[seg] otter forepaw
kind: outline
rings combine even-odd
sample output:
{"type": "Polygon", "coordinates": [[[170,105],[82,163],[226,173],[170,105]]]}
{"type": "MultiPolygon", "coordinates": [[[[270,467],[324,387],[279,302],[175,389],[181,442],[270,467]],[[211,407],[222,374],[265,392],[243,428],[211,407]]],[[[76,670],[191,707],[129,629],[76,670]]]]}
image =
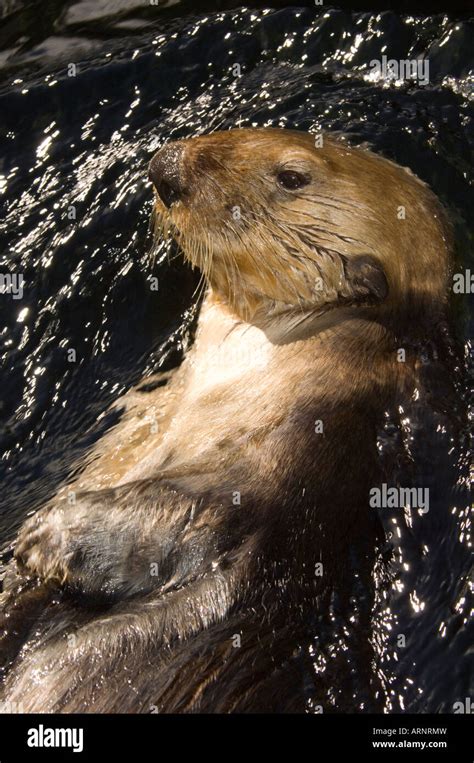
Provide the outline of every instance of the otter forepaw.
{"type": "Polygon", "coordinates": [[[14,556],[21,571],[44,580],[55,580],[61,583],[65,582],[69,576],[69,564],[74,552],[71,541],[73,529],[71,521],[71,512],[65,507],[54,507],[46,511],[40,511],[28,520],[20,531],[14,552],[14,556]]]}
{"type": "Polygon", "coordinates": [[[132,517],[127,513],[127,502],[123,507],[118,501],[114,490],[77,494],[73,504],[64,501],[58,501],[30,518],[21,529],[15,546],[14,555],[19,572],[25,576],[37,578],[41,581],[69,586],[87,595],[112,596],[149,585],[149,564],[138,564],[134,550],[142,523],[134,530],[132,517]]]}

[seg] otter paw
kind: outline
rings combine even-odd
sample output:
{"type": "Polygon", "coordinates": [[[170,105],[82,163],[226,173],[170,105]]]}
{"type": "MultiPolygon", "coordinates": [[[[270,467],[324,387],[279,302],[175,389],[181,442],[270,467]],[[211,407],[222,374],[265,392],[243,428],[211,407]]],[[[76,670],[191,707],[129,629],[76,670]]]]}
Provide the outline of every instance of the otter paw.
{"type": "Polygon", "coordinates": [[[69,567],[73,554],[71,539],[73,531],[70,513],[65,506],[38,512],[27,521],[20,531],[14,552],[14,556],[21,571],[44,580],[52,579],[63,583],[69,578],[69,567]]]}

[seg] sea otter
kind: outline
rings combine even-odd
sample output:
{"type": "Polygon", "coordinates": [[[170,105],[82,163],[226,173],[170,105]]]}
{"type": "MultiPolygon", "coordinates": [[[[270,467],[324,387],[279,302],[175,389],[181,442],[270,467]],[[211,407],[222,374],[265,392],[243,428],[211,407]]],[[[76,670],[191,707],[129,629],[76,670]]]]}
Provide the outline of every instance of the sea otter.
{"type": "Polygon", "coordinates": [[[368,492],[382,481],[376,435],[387,409],[410,396],[419,382],[417,348],[429,336],[435,338],[444,326],[450,259],[450,232],[440,205],[430,189],[409,171],[366,150],[349,148],[343,141],[280,129],[238,129],[165,144],[152,159],[148,173],[156,191],[156,213],[162,228],[176,239],[189,263],[201,270],[207,286],[194,344],[180,367],[155,392],[125,396],[128,409],[121,423],[105,437],[84,473],[23,525],[5,576],[1,618],[4,677],[0,700],[28,712],[300,712],[331,708],[315,666],[312,648],[318,614],[336,597],[343,610],[353,591],[354,579],[370,580],[378,522],[368,492]]]}

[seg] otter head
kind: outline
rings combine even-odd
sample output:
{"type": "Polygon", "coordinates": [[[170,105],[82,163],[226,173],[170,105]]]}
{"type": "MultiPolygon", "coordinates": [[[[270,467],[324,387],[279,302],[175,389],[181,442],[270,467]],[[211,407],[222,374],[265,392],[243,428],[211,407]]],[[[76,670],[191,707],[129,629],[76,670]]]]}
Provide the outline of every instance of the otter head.
{"type": "Polygon", "coordinates": [[[244,320],[258,323],[294,311],[316,315],[334,307],[350,305],[399,317],[405,308],[412,311],[415,299],[426,312],[426,301],[433,305],[445,297],[448,254],[439,204],[427,187],[406,170],[367,151],[347,147],[344,143],[324,136],[321,147],[311,134],[279,129],[237,129],[166,144],[151,160],[149,173],[157,194],[156,207],[160,221],[169,228],[189,260],[205,274],[214,293],[244,320]]]}

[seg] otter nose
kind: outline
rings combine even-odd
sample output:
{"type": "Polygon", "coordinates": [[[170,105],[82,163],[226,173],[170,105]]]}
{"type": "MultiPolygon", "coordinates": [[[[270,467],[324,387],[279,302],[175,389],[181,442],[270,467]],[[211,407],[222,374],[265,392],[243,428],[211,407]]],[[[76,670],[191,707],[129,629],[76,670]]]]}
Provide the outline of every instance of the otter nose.
{"type": "Polygon", "coordinates": [[[167,144],[154,155],[149,165],[149,177],[154,185],[159,196],[164,204],[168,208],[184,196],[186,192],[182,175],[182,160],[184,148],[181,142],[172,142],[167,144]]]}

